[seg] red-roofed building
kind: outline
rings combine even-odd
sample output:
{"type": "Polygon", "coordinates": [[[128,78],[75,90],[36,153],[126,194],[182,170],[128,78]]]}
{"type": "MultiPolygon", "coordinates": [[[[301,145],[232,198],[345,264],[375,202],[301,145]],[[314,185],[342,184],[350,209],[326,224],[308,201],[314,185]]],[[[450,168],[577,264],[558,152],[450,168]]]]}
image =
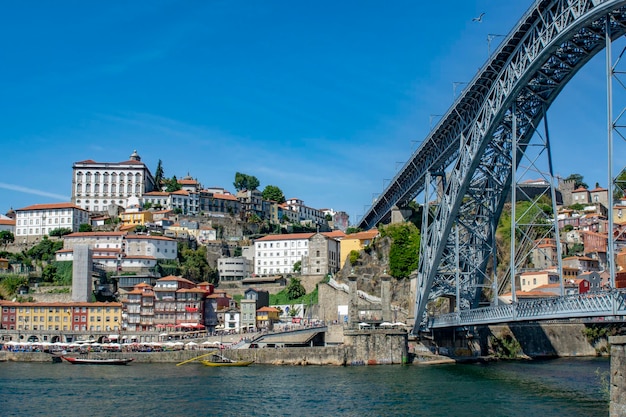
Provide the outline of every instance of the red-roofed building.
{"type": "Polygon", "coordinates": [[[5,218],[0,218],[0,231],[8,231],[14,234],[15,236],[15,229],[16,221],[15,219],[5,218]]]}
{"type": "Polygon", "coordinates": [[[300,260],[303,274],[324,274],[338,272],[340,255],[339,250],[339,241],[331,236],[334,232],[327,233],[303,233],[268,235],[254,241],[254,271],[256,275],[263,276],[278,274],[292,273],[294,264],[300,260]],[[315,246],[310,253],[310,245],[316,235],[315,246]]]}
{"type": "Polygon", "coordinates": [[[142,161],[140,157],[135,150],[127,161],[116,163],[107,162],[103,163],[87,160],[73,163],[72,202],[86,210],[96,212],[104,212],[110,204],[126,207],[127,199],[131,197],[141,198],[142,195],[155,189],[154,179],[149,169],[142,161]]]}
{"type": "Polygon", "coordinates": [[[63,228],[69,229],[76,233],[79,229],[81,224],[90,224],[89,215],[88,211],[71,203],[53,203],[51,204],[38,204],[29,206],[15,210],[16,214],[15,235],[16,240],[38,238],[47,235],[54,229],[63,228]]]}

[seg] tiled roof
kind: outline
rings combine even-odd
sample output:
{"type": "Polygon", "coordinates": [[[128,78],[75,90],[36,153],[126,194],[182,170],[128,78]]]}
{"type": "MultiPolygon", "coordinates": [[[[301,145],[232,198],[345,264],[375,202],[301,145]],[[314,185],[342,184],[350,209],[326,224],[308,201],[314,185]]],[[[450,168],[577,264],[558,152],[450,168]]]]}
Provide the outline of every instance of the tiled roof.
{"type": "Polygon", "coordinates": [[[238,201],[238,200],[235,196],[228,194],[214,194],[213,197],[214,198],[218,199],[234,201],[238,201]]]}
{"type": "Polygon", "coordinates": [[[174,281],[187,283],[196,285],[193,282],[182,277],[180,277],[171,275],[169,276],[168,276],[158,279],[157,282],[161,282],[174,281]]]}
{"type": "Polygon", "coordinates": [[[0,219],[0,225],[16,226],[16,220],[10,219],[0,219]]]}
{"type": "Polygon", "coordinates": [[[162,236],[146,235],[128,235],[127,234],[126,239],[138,239],[159,240],[170,241],[174,241],[176,240],[166,237],[162,236]]]}
{"type": "Polygon", "coordinates": [[[69,234],[62,236],[65,238],[72,238],[91,237],[95,237],[118,236],[123,236],[127,234],[126,232],[114,231],[110,231],[112,232],[77,232],[69,234]]]}
{"type": "Polygon", "coordinates": [[[37,204],[18,209],[15,211],[25,211],[42,210],[65,209],[74,209],[84,211],[88,211],[77,206],[70,202],[65,202],[63,203],[39,204],[37,204]]]}

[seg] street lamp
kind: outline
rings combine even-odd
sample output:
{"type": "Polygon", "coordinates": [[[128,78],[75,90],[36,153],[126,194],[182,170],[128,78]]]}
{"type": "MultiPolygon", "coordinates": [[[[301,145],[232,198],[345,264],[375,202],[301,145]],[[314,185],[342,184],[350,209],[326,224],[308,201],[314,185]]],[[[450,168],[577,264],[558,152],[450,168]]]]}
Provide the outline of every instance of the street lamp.
{"type": "Polygon", "coordinates": [[[505,35],[497,34],[489,34],[487,35],[488,49],[488,56],[489,58],[491,54],[491,50],[490,46],[493,39],[500,37],[505,37],[505,35]]]}
{"type": "Polygon", "coordinates": [[[465,82],[453,82],[453,99],[456,99],[456,90],[459,85],[466,85],[469,83],[465,82]]]}

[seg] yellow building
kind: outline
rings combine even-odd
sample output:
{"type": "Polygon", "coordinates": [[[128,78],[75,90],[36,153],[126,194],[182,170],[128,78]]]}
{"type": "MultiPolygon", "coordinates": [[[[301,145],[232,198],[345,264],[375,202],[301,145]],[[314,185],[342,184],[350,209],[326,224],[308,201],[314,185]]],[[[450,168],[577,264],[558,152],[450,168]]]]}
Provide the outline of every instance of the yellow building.
{"type": "Polygon", "coordinates": [[[340,269],[342,269],[348,259],[350,252],[354,250],[358,251],[362,250],[373,241],[373,239],[380,234],[376,228],[367,231],[350,234],[347,235],[340,240],[340,269]]]}
{"type": "Polygon", "coordinates": [[[256,317],[258,328],[262,329],[265,328],[270,328],[272,324],[279,321],[280,312],[277,308],[271,307],[263,307],[257,310],[257,317],[256,317]]]}
{"type": "Polygon", "coordinates": [[[113,302],[96,302],[92,303],[80,302],[26,302],[22,303],[11,301],[0,301],[0,305],[4,316],[10,317],[6,322],[15,323],[15,330],[60,331],[110,331],[119,330],[121,321],[122,313],[121,303],[113,302]]]}
{"type": "Polygon", "coordinates": [[[127,211],[120,214],[120,218],[123,228],[125,228],[140,225],[144,225],[153,221],[153,214],[151,211],[147,211],[127,211]]]}

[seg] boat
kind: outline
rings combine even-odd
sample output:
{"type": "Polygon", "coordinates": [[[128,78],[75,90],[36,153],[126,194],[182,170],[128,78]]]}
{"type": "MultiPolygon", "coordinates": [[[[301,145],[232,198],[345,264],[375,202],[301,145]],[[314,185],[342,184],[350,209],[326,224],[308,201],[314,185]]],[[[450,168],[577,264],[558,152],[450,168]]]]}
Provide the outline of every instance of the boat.
{"type": "Polygon", "coordinates": [[[64,356],[61,356],[61,358],[72,364],[77,364],[100,365],[125,365],[133,361],[135,358],[80,358],[64,356]]]}
{"type": "Polygon", "coordinates": [[[254,362],[254,361],[237,360],[233,360],[226,357],[222,355],[217,354],[213,354],[209,360],[199,360],[203,365],[213,367],[241,367],[248,366],[254,362]]]}

